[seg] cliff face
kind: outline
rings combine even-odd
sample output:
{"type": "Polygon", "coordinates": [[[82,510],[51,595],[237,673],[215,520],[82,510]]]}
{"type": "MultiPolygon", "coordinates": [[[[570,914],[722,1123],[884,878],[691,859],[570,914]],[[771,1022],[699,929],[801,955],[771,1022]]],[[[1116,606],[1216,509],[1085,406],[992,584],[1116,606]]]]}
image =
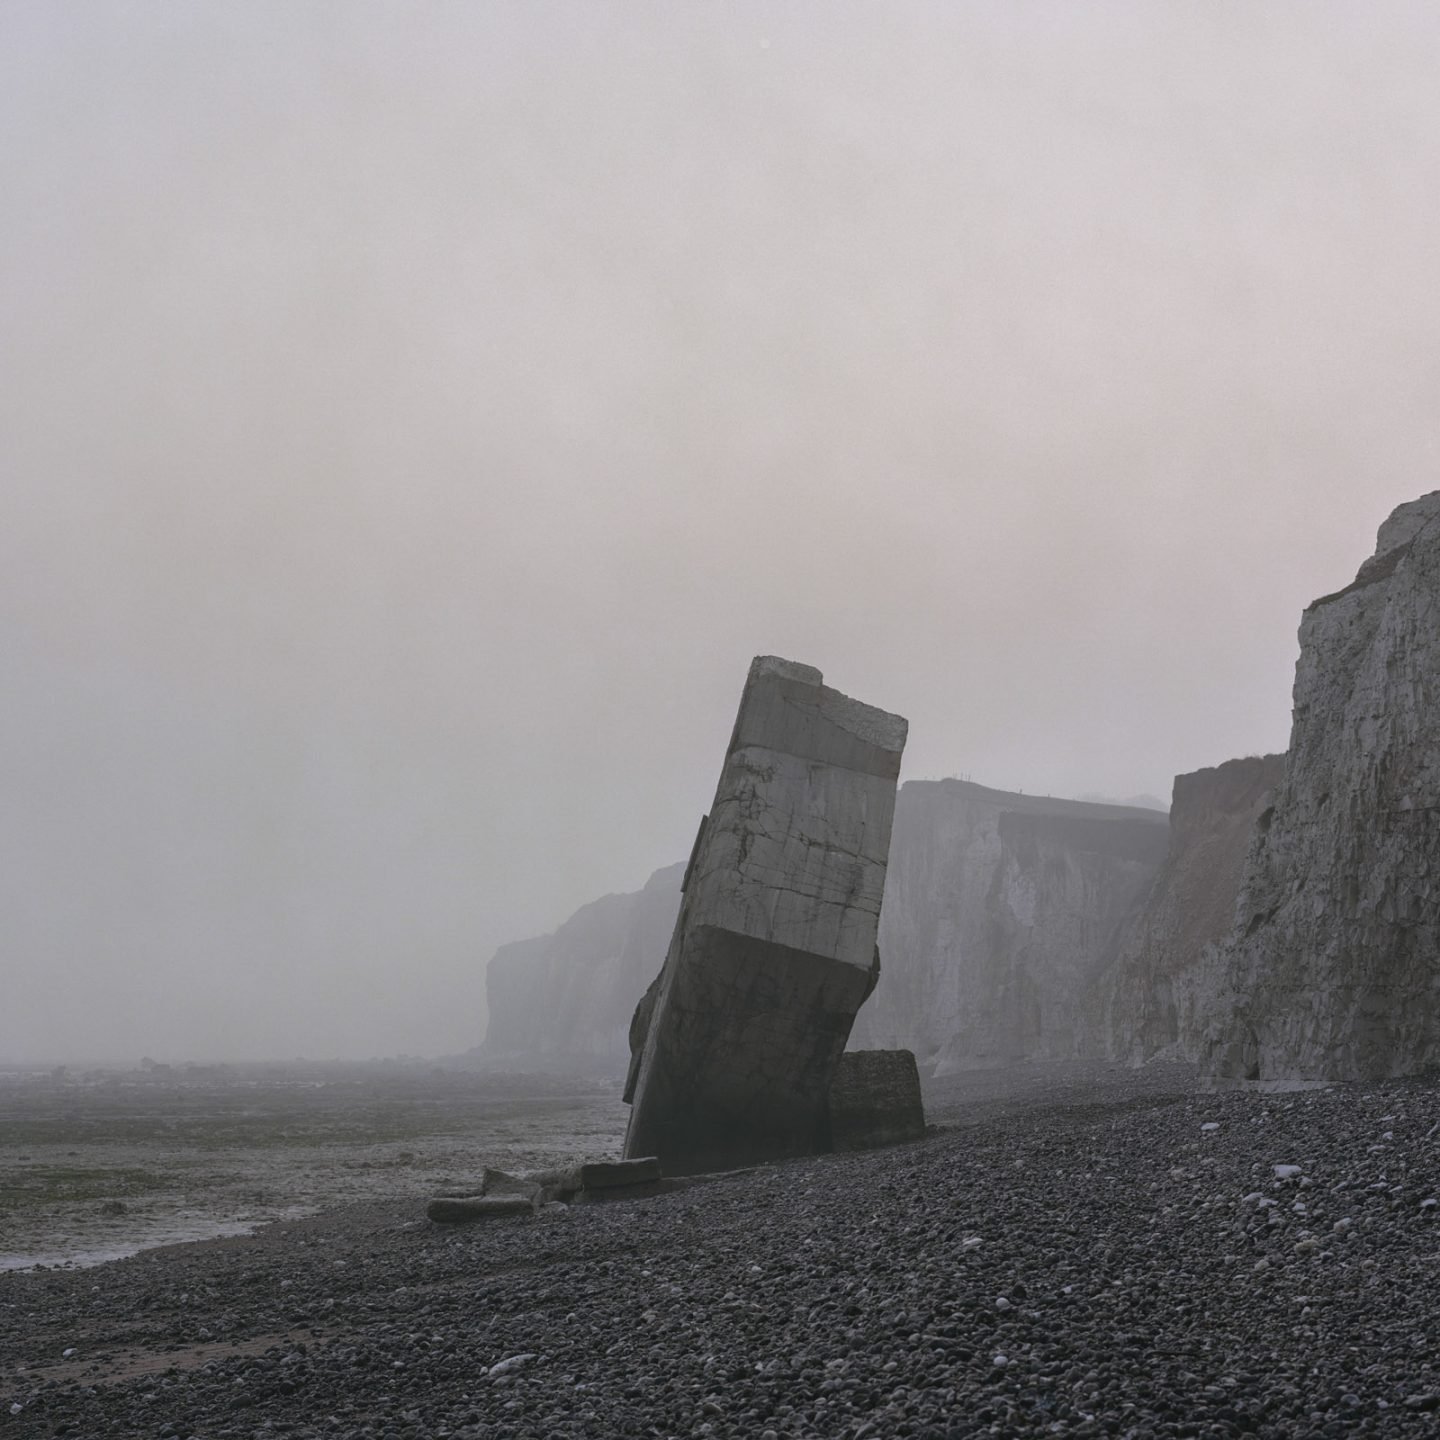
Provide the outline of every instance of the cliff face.
{"type": "Polygon", "coordinates": [[[663,960],[678,910],[683,863],[657,870],[641,891],[605,897],[581,908],[553,934],[502,946],[490,961],[486,981],[489,1021],[480,1059],[497,1067],[624,1074],[629,1056],[628,1030],[635,1004],[663,960]]]}
{"type": "Polygon", "coordinates": [[[1283,755],[1244,758],[1175,777],[1168,851],[1142,908],[1123,925],[1115,962],[1100,984],[1095,1003],[1111,1057],[1138,1064],[1160,1055],[1193,1061],[1199,1058],[1226,983],[1224,945],[1231,935],[1247,850],[1259,815],[1283,775],[1283,755]]]}
{"type": "MultiPolygon", "coordinates": [[[[850,1046],[912,1049],[924,1068],[952,1069],[1104,1052],[1090,999],[1097,977],[1112,959],[1121,922],[1133,912],[1165,854],[1166,816],[1149,810],[1027,796],[948,779],[902,785],[897,800],[879,936],[882,969],[878,986],[855,1020],[850,1046]]],[[[628,1028],[636,1003],[662,965],[678,907],[682,864],[656,872],[643,891],[604,898],[582,908],[553,935],[503,946],[491,961],[487,981],[490,1021],[480,1059],[497,1066],[625,1073],[629,1056],[628,1028]]]]}
{"type": "Polygon", "coordinates": [[[940,1073],[1033,1059],[1056,1059],[1096,1053],[1103,1047],[1100,1035],[1086,1020],[1086,1002],[1101,972],[1113,958],[1121,922],[1133,912],[1164,856],[1168,829],[1165,816],[1152,811],[1020,795],[955,780],[906,783],[898,799],[879,942],[883,970],[876,991],[857,1018],[851,1042],[854,1047],[898,1047],[913,1049],[922,1067],[940,1073]]]}
{"type": "Polygon", "coordinates": [[[1399,508],[1380,529],[1376,551],[1348,588],[1314,602],[1302,617],[1290,745],[1273,806],[1262,813],[1247,861],[1228,968],[1229,1013],[1214,1027],[1207,1064],[1221,1078],[1376,1078],[1409,1073],[1440,1062],[1440,491],[1399,508]]]}

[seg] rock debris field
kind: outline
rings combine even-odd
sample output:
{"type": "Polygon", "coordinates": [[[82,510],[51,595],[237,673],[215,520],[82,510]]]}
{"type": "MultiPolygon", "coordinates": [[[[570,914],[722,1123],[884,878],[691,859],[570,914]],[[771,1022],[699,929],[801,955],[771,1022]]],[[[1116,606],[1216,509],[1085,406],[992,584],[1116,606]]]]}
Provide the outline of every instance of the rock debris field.
{"type": "Polygon", "coordinates": [[[1440,1082],[1425,1080],[1282,1094],[1196,1094],[1187,1078],[1101,1069],[1091,1080],[1055,1085],[1038,1072],[1014,1095],[985,1080],[928,1098],[940,1132],[914,1146],[768,1167],[667,1195],[448,1228],[424,1220],[424,1197],[355,1203],[246,1238],[157,1250],[95,1268],[0,1275],[0,1435],[196,1437],[846,1437],[1010,1435],[1435,1435],[1440,1417],[1440,1082]]]}

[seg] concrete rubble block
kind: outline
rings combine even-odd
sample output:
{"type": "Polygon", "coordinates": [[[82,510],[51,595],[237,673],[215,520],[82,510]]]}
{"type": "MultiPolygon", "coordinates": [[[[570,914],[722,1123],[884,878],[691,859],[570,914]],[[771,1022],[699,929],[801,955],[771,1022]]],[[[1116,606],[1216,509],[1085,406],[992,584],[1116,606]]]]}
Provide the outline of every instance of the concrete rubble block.
{"type": "Polygon", "coordinates": [[[572,1183],[572,1167],[553,1167],[539,1170],[523,1172],[517,1179],[538,1186],[542,1205],[561,1200],[568,1200],[576,1188],[572,1183]]]}
{"type": "Polygon", "coordinates": [[[515,1175],[490,1167],[485,1167],[480,1194],[489,1197],[507,1196],[525,1198],[533,1203],[538,1201],[542,1194],[543,1186],[535,1178],[525,1175],[515,1175]]]}
{"type": "Polygon", "coordinates": [[[567,1173],[567,1188],[573,1191],[595,1191],[634,1186],[658,1181],[662,1174],[660,1162],[656,1157],[650,1156],[618,1161],[588,1161],[574,1166],[567,1173]]]}
{"type": "Polygon", "coordinates": [[[669,1175],[723,1169],[825,1149],[829,1084],[853,1023],[878,974],[876,940],[906,721],[825,687],[819,670],[773,657],[757,657],[750,670],[711,811],[703,820],[686,873],[680,912],[660,977],[640,1005],[632,1031],[634,1055],[627,1095],[633,1105],[625,1156],[657,1156],[669,1175]]]}
{"type": "Polygon", "coordinates": [[[846,1051],[839,1059],[829,1091],[830,1139],[834,1151],[850,1151],[909,1142],[925,1138],[925,1122],[918,1067],[912,1051],[900,1049],[846,1051]]]}
{"type": "Polygon", "coordinates": [[[476,1195],[472,1196],[437,1197],[429,1202],[426,1213],[430,1220],[445,1223],[459,1223],[521,1215],[528,1216],[535,1214],[536,1200],[520,1195],[476,1195]]]}

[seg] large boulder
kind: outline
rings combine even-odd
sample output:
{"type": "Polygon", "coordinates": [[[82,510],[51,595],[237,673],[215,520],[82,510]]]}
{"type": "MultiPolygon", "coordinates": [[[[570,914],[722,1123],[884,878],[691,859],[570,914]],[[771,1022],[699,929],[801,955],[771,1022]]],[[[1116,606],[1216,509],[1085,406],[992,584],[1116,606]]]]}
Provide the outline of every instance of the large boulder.
{"type": "Polygon", "coordinates": [[[1302,616],[1290,744],[1275,799],[1260,815],[1245,871],[1226,977],[1230,1003],[1211,1036],[1207,1065],[1218,1080],[1374,1079],[1411,1073],[1440,1063],[1440,491],[1398,508],[1380,529],[1375,553],[1346,588],[1314,602],[1302,616]]]}
{"type": "Polygon", "coordinates": [[[825,1145],[826,1094],[858,1009],[875,984],[877,934],[906,721],[827,688],[818,669],[771,657],[758,657],[751,666],[712,808],[700,828],[686,873],[680,913],[653,1000],[628,1090],[633,1106],[624,1155],[657,1155],[668,1173],[693,1173],[814,1152],[825,1145]]]}

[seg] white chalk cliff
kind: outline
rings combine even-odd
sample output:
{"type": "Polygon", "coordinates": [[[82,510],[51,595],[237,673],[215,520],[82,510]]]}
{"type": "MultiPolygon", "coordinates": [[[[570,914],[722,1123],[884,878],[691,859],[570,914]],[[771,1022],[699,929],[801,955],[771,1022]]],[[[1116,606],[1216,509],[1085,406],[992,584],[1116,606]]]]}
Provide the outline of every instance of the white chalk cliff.
{"type": "Polygon", "coordinates": [[[1088,997],[1115,954],[1121,923],[1135,910],[1165,854],[1168,826],[1163,812],[1025,795],[952,779],[903,785],[897,806],[879,943],[883,970],[876,991],[857,1017],[851,1045],[909,1048],[930,1073],[1098,1053],[1102,1040],[1088,1022],[1088,997]]]}
{"type": "Polygon", "coordinates": [[[1375,553],[1347,588],[1313,602],[1302,618],[1290,744],[1273,804],[1260,818],[1246,865],[1226,976],[1227,1003],[1211,1037],[1207,1064],[1222,1079],[1376,1078],[1410,1073],[1440,1063],[1440,491],[1398,508],[1380,529],[1375,553]]]}

